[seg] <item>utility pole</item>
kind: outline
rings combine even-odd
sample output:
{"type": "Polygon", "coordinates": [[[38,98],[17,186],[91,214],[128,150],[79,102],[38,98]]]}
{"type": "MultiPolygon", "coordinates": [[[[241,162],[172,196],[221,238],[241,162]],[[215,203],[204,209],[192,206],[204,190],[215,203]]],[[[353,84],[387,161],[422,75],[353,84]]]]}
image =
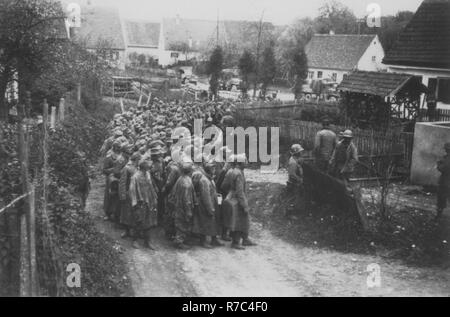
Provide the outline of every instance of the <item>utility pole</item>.
{"type": "Polygon", "coordinates": [[[219,46],[219,7],[217,10],[217,33],[216,38],[217,36],[216,41],[216,46],[219,46]]]}
{"type": "Polygon", "coordinates": [[[258,38],[257,45],[256,57],[255,74],[254,88],[253,97],[254,99],[256,96],[256,91],[259,78],[259,62],[261,42],[262,33],[263,25],[263,21],[265,10],[265,8],[262,12],[261,18],[259,22],[258,38]]]}

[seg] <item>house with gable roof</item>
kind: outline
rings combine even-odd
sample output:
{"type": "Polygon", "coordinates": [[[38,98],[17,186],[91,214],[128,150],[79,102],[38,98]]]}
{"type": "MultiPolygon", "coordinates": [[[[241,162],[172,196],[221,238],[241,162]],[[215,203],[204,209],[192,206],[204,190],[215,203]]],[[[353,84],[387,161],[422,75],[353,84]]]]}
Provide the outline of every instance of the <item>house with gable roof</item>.
{"type": "Polygon", "coordinates": [[[315,34],[307,45],[305,49],[308,61],[309,72],[308,75],[308,81],[328,79],[338,83],[342,82],[345,76],[355,70],[368,71],[381,71],[387,69],[382,63],[385,53],[382,45],[377,35],[353,35],[315,34]]]}
{"type": "Polygon", "coordinates": [[[450,0],[425,0],[421,5],[408,25],[404,28],[394,46],[387,53],[383,61],[388,67],[390,72],[401,73],[405,73],[420,76],[424,85],[428,87],[427,100],[432,99],[436,101],[438,108],[446,109],[450,109],[450,0]]]}

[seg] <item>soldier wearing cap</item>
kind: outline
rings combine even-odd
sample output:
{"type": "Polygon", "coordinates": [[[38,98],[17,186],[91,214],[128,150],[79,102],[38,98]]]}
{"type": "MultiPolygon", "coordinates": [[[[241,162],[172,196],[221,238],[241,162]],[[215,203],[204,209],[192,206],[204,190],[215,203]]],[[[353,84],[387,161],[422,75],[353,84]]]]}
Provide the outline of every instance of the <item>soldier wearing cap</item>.
{"type": "Polygon", "coordinates": [[[201,239],[201,246],[207,249],[209,249],[215,246],[223,246],[217,239],[218,230],[217,225],[216,215],[219,209],[217,192],[216,191],[216,187],[213,179],[214,175],[214,169],[213,165],[207,163],[204,168],[197,168],[192,175],[192,181],[195,190],[197,201],[193,216],[193,228],[192,230],[193,234],[199,235],[201,239]],[[208,236],[211,240],[211,242],[208,241],[208,236]],[[207,169],[209,173],[206,172],[207,169]]]}
{"type": "Polygon", "coordinates": [[[249,239],[250,219],[248,200],[246,195],[247,187],[244,173],[244,169],[247,159],[245,154],[238,155],[233,155],[230,159],[232,168],[228,172],[222,185],[229,188],[228,194],[225,200],[224,199],[225,226],[230,230],[232,238],[232,248],[239,250],[243,250],[245,246],[252,246],[257,245],[249,239]]]}
{"type": "Polygon", "coordinates": [[[130,188],[129,190],[132,207],[134,227],[133,243],[133,247],[138,248],[137,240],[140,234],[144,239],[144,246],[149,249],[154,250],[156,249],[151,245],[151,239],[150,230],[157,226],[157,197],[156,190],[151,178],[147,176],[150,168],[149,161],[141,160],[138,171],[132,176],[130,183],[130,188]]]}
{"type": "Polygon", "coordinates": [[[175,235],[174,239],[175,247],[183,250],[190,249],[189,245],[187,244],[188,240],[188,236],[192,230],[192,220],[196,202],[195,191],[192,181],[191,176],[193,169],[193,163],[187,160],[181,164],[181,176],[177,181],[173,189],[174,207],[173,216],[175,228],[175,235]]]}
{"type": "Polygon", "coordinates": [[[122,236],[122,238],[126,238],[131,236],[131,229],[133,228],[134,224],[131,201],[129,193],[131,180],[132,176],[138,171],[138,166],[142,156],[138,153],[133,153],[129,161],[126,166],[122,169],[120,178],[119,183],[119,195],[121,203],[120,220],[121,225],[125,227],[125,232],[122,236]]]}
{"type": "Polygon", "coordinates": [[[347,130],[341,134],[342,139],[337,145],[330,160],[329,166],[334,176],[343,181],[348,189],[349,180],[353,172],[354,172],[355,166],[358,161],[358,152],[356,147],[353,142],[353,134],[351,130],[347,130]]]}
{"type": "Polygon", "coordinates": [[[111,153],[107,156],[104,162],[103,171],[106,181],[105,187],[104,206],[105,215],[109,220],[118,221],[120,210],[120,203],[118,189],[118,182],[122,168],[124,167],[126,163],[121,153],[121,146],[120,142],[115,141],[113,145],[111,153]]]}
{"type": "Polygon", "coordinates": [[[164,206],[164,198],[162,192],[165,180],[165,170],[164,161],[162,156],[163,154],[162,148],[158,143],[156,146],[150,149],[150,157],[152,162],[150,170],[150,174],[156,189],[158,197],[158,219],[159,223],[163,224],[164,206]]]}
{"type": "Polygon", "coordinates": [[[294,211],[304,210],[305,208],[304,200],[305,196],[304,185],[304,178],[302,164],[302,153],[304,153],[304,148],[299,144],[294,144],[291,148],[290,153],[291,155],[288,164],[288,175],[287,190],[291,197],[289,200],[290,201],[289,206],[287,210],[287,216],[290,216],[296,212],[294,211]]]}
{"type": "Polygon", "coordinates": [[[450,195],[450,143],[445,143],[444,148],[446,155],[442,159],[438,161],[437,166],[438,171],[441,173],[438,184],[437,203],[437,218],[440,218],[443,214],[444,210],[447,206],[447,202],[450,195]]]}
{"type": "Polygon", "coordinates": [[[328,165],[334,150],[337,144],[337,137],[335,133],[330,129],[330,122],[327,118],[323,120],[323,129],[316,134],[315,141],[314,153],[315,157],[315,162],[318,169],[324,171],[328,171],[328,165]]]}

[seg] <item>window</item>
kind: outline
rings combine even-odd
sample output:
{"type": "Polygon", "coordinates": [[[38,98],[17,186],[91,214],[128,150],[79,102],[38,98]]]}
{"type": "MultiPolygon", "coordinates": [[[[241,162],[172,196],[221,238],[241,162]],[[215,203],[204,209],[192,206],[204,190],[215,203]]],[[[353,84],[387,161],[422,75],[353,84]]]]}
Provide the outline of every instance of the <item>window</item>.
{"type": "Polygon", "coordinates": [[[314,73],[315,72],[311,71],[309,72],[308,73],[308,79],[313,79],[314,77],[314,73]]]}
{"type": "Polygon", "coordinates": [[[323,72],[322,71],[318,71],[317,78],[320,79],[323,77],[323,72]]]}
{"type": "Polygon", "coordinates": [[[179,53],[175,52],[172,52],[171,54],[171,58],[178,58],[179,57],[179,53]]]}
{"type": "Polygon", "coordinates": [[[436,101],[445,103],[446,104],[450,104],[450,78],[430,78],[429,81],[428,86],[429,92],[430,90],[429,96],[434,97],[432,96],[436,97],[436,101]]]}
{"type": "Polygon", "coordinates": [[[332,75],[332,79],[335,83],[337,80],[337,73],[333,73],[332,75]]]}
{"type": "Polygon", "coordinates": [[[375,62],[376,62],[376,56],[372,56],[372,61],[375,62]]]}
{"type": "Polygon", "coordinates": [[[437,100],[446,104],[450,104],[450,78],[439,78],[438,81],[438,85],[437,100]]]}

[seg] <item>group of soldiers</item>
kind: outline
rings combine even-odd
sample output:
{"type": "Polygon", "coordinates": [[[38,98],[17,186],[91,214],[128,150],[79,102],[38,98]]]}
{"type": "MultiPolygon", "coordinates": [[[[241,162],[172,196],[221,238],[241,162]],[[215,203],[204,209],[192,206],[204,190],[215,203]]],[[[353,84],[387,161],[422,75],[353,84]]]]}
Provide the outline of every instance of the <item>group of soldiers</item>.
{"type": "MultiPolygon", "coordinates": [[[[358,152],[357,148],[353,142],[353,131],[347,130],[338,135],[330,129],[330,119],[324,118],[322,124],[322,129],[316,134],[313,152],[315,167],[320,171],[342,181],[347,190],[349,195],[352,195],[352,190],[349,185],[349,181],[355,169],[358,159],[358,152]]],[[[290,150],[290,158],[288,164],[288,181],[287,186],[288,192],[293,196],[291,208],[288,211],[289,217],[293,211],[308,208],[308,201],[307,192],[304,185],[304,179],[303,166],[306,150],[299,144],[293,144],[290,150]]]]}
{"type": "Polygon", "coordinates": [[[202,120],[206,127],[215,126],[217,132],[214,138],[220,138],[224,128],[232,126],[234,109],[233,105],[224,103],[168,103],[155,99],[150,105],[140,105],[121,114],[117,114],[109,127],[110,136],[105,142],[102,148],[104,159],[103,171],[106,181],[104,203],[106,218],[124,229],[123,238],[132,238],[134,248],[139,248],[138,240],[143,239],[144,247],[155,250],[151,237],[153,228],[163,227],[167,239],[178,249],[188,249],[197,244],[205,248],[210,248],[224,246],[224,242],[232,242],[231,247],[240,250],[256,244],[249,239],[250,223],[244,169],[246,162],[246,155],[235,153],[224,146],[216,153],[206,156],[204,152],[195,150],[197,138],[190,135],[179,135],[173,132],[179,127],[192,132],[194,120],[202,120]],[[177,146],[181,138],[184,146],[177,146]]]}
{"type": "MultiPolygon", "coordinates": [[[[316,168],[322,172],[341,180],[348,190],[350,196],[352,191],[349,185],[349,181],[355,170],[355,167],[358,162],[358,152],[357,148],[353,142],[353,134],[351,130],[347,130],[338,135],[330,129],[330,121],[327,119],[323,119],[322,130],[318,132],[315,138],[313,154],[316,168]]],[[[305,151],[300,144],[294,144],[291,148],[290,152],[291,156],[288,165],[288,189],[291,194],[295,195],[293,205],[297,208],[306,208],[305,199],[305,193],[303,172],[302,165],[305,151]]],[[[450,143],[444,143],[445,156],[437,162],[437,169],[441,174],[439,178],[437,192],[437,219],[441,218],[446,207],[450,194],[450,143]]]]}

